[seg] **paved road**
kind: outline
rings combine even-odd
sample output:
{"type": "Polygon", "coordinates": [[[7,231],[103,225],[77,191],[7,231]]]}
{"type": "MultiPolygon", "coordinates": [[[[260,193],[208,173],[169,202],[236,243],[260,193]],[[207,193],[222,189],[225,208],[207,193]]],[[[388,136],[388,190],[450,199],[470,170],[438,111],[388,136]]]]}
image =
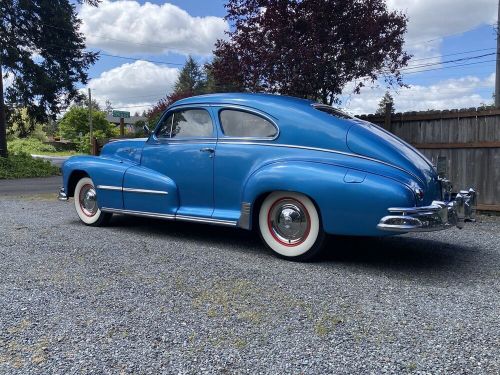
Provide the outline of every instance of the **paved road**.
{"type": "Polygon", "coordinates": [[[54,156],[38,155],[32,154],[31,156],[35,158],[38,158],[50,161],[53,165],[60,167],[61,167],[64,162],[65,161],[70,157],[68,156],[54,156]]]}
{"type": "Polygon", "coordinates": [[[485,218],[463,230],[373,239],[335,238],[330,240],[325,257],[317,263],[292,263],[275,258],[263,247],[256,234],[234,229],[115,216],[107,228],[86,227],[78,222],[72,204],[49,200],[0,198],[0,374],[58,374],[75,373],[98,374],[254,374],[500,374],[500,218],[485,218]]]}
{"type": "Polygon", "coordinates": [[[0,180],[0,197],[9,196],[21,196],[47,194],[53,193],[56,197],[60,186],[62,186],[62,176],[54,176],[54,177],[21,179],[7,180],[0,180]]]}

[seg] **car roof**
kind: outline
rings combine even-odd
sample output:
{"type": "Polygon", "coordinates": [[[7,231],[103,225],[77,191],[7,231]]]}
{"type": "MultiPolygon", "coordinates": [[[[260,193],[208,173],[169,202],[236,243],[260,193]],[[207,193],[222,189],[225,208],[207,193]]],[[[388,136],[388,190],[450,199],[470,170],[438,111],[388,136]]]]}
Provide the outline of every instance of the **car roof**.
{"type": "Polygon", "coordinates": [[[200,104],[227,104],[247,106],[259,109],[270,114],[274,114],[281,109],[289,108],[291,106],[297,107],[301,106],[308,107],[314,102],[310,100],[287,96],[261,93],[217,93],[215,94],[210,94],[194,96],[179,100],[172,104],[172,107],[183,105],[200,104]]]}

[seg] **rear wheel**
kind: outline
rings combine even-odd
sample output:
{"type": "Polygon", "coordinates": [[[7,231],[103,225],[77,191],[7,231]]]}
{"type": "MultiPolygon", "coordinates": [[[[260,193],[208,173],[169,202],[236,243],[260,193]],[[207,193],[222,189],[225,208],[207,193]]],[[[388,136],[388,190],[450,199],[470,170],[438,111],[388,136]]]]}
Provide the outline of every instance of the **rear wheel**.
{"type": "Polygon", "coordinates": [[[264,201],[261,206],[259,213],[259,227],[261,236],[268,247],[281,257],[287,259],[301,261],[309,260],[319,254],[322,248],[325,236],[320,220],[318,212],[313,202],[306,196],[299,193],[278,191],[270,194],[264,201]]]}
{"type": "Polygon", "coordinates": [[[97,192],[93,182],[89,177],[84,177],[79,180],[75,188],[74,197],[75,209],[81,221],[85,224],[91,226],[102,226],[108,223],[112,215],[111,213],[105,213],[100,210],[97,203],[97,192]]]}

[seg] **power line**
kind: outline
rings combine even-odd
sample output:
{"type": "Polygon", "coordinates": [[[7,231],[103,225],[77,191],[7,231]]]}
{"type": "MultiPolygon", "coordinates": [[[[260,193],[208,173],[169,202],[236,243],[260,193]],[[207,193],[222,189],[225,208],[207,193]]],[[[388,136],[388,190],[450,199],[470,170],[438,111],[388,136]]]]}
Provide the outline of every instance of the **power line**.
{"type": "Polygon", "coordinates": [[[135,58],[127,56],[116,55],[99,52],[99,56],[100,55],[108,57],[123,59],[128,60],[141,61],[145,61],[158,64],[173,65],[181,66],[185,64],[183,63],[177,63],[164,61],[152,60],[141,58],[135,58]]]}
{"type": "Polygon", "coordinates": [[[457,55],[461,55],[469,53],[486,51],[491,50],[495,50],[496,48],[492,47],[494,48],[486,48],[474,50],[472,50],[460,52],[448,54],[438,55],[430,57],[416,59],[412,59],[413,62],[418,61],[429,60],[444,57],[454,56],[457,55]]]}
{"type": "Polygon", "coordinates": [[[458,59],[451,60],[439,62],[423,64],[419,65],[403,68],[400,70],[411,70],[419,68],[424,67],[439,65],[450,63],[460,62],[465,61],[487,57],[489,56],[496,55],[496,51],[492,53],[485,54],[474,56],[466,57],[458,59]]]}

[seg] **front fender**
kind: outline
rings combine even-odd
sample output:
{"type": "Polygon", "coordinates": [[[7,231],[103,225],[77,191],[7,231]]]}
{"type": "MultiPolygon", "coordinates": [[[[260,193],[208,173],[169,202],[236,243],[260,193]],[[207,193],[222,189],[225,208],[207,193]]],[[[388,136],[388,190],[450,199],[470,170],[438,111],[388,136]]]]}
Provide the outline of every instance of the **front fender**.
{"type": "MultiPolygon", "coordinates": [[[[122,187],[124,174],[126,170],[136,164],[126,161],[95,156],[75,156],[68,159],[62,166],[63,180],[64,188],[70,198],[74,193],[74,189],[79,178],[85,174],[89,176],[96,186],[103,185],[107,186],[122,187]]],[[[98,196],[98,206],[121,209],[123,208],[123,199],[121,190],[100,190],[98,196]]]]}
{"type": "Polygon", "coordinates": [[[372,235],[385,235],[389,233],[377,230],[378,221],[386,214],[389,207],[408,206],[415,206],[415,200],[413,192],[405,185],[392,179],[370,173],[322,163],[301,161],[290,161],[286,162],[278,162],[264,166],[255,172],[248,178],[243,191],[242,201],[254,204],[259,198],[273,191],[289,191],[298,192],[306,195],[314,201],[320,214],[324,230],[330,234],[367,236],[372,235]]]}

